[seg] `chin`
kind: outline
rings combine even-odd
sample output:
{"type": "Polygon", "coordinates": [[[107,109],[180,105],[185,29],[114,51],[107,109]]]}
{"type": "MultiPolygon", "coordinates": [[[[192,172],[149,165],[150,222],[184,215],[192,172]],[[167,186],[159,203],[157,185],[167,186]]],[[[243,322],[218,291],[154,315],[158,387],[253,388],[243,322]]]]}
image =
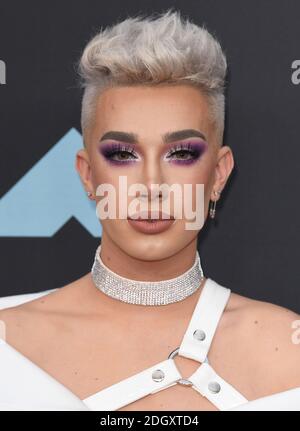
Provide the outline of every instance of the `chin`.
{"type": "Polygon", "coordinates": [[[171,228],[161,233],[155,234],[146,234],[134,231],[131,227],[123,223],[120,225],[119,223],[111,227],[109,234],[112,241],[125,253],[133,258],[140,260],[149,261],[162,260],[170,257],[179,252],[197,238],[198,231],[188,231],[184,229],[185,220],[177,221],[178,223],[171,228]]]}
{"type": "Polygon", "coordinates": [[[174,241],[174,237],[166,235],[159,234],[157,235],[132,235],[130,240],[124,240],[120,236],[115,242],[118,246],[121,249],[127,254],[132,257],[136,259],[146,260],[148,261],[161,260],[168,257],[173,255],[175,246],[174,241]]]}

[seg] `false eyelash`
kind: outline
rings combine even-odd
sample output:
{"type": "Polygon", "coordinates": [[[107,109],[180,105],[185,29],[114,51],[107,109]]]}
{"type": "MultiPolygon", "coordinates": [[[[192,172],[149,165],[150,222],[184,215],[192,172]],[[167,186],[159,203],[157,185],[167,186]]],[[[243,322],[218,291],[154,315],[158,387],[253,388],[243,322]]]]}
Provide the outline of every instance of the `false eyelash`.
{"type": "Polygon", "coordinates": [[[134,150],[131,146],[121,143],[114,143],[110,145],[109,148],[105,149],[103,152],[106,157],[110,157],[120,152],[125,152],[129,153],[137,158],[136,152],[134,150]]]}
{"type": "Polygon", "coordinates": [[[195,149],[191,143],[181,143],[179,144],[178,144],[170,150],[169,151],[166,155],[165,157],[168,158],[170,157],[177,152],[179,152],[183,150],[188,150],[192,155],[196,155],[199,153],[195,149]]]}
{"type": "MultiPolygon", "coordinates": [[[[108,161],[113,163],[118,164],[132,163],[138,160],[140,160],[140,156],[136,152],[132,145],[124,143],[119,142],[115,142],[105,145],[101,146],[99,149],[102,154],[108,161]],[[116,160],[113,156],[122,153],[126,153],[132,156],[132,157],[122,160],[116,160]]],[[[203,152],[204,148],[203,143],[192,141],[194,142],[184,142],[176,144],[167,153],[164,157],[164,160],[171,160],[177,163],[186,164],[192,163],[192,162],[197,160],[203,152]],[[191,156],[187,159],[173,158],[177,153],[182,151],[187,153],[191,156]]]]}

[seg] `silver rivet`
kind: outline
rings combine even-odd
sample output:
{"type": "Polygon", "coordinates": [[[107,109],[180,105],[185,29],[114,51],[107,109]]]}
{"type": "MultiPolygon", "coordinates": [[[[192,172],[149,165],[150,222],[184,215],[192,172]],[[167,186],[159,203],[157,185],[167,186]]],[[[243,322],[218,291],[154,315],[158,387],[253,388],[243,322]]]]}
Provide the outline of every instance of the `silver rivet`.
{"type": "Polygon", "coordinates": [[[165,376],[164,372],[163,371],[158,369],[159,370],[155,370],[152,374],[152,379],[157,382],[159,382],[163,380],[165,376]]]}
{"type": "Polygon", "coordinates": [[[195,330],[193,334],[194,338],[200,341],[203,341],[206,337],[206,335],[204,331],[200,329],[196,329],[198,330],[195,330]]]}
{"type": "Polygon", "coordinates": [[[209,383],[208,388],[212,393],[216,393],[220,392],[221,388],[220,384],[218,382],[214,381],[213,381],[209,383]]]}

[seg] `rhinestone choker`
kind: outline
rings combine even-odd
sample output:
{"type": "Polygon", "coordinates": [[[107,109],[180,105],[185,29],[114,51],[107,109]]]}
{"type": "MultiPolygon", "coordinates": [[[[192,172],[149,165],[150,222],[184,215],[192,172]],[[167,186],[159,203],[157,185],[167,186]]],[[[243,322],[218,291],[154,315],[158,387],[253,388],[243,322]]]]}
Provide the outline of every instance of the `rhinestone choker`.
{"type": "Polygon", "coordinates": [[[120,301],[132,304],[145,305],[165,305],[180,301],[193,294],[199,287],[204,277],[201,265],[200,256],[197,250],[193,266],[181,275],[171,279],[159,281],[141,281],[128,279],[121,276],[109,269],[103,262],[100,256],[101,244],[97,248],[93,265],[91,271],[92,277],[96,287],[109,296],[120,301]]]}

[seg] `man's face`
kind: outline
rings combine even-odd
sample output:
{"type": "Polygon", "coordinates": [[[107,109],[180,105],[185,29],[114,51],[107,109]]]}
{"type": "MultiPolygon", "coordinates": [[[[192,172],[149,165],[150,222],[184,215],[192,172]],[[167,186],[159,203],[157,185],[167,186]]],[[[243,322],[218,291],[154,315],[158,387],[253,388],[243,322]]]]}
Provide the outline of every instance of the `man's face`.
{"type": "MultiPolygon", "coordinates": [[[[204,220],[207,214],[211,190],[215,180],[215,169],[219,148],[214,127],[209,116],[210,112],[206,97],[197,89],[187,85],[165,86],[152,87],[139,86],[110,88],[99,96],[93,123],[85,137],[86,148],[91,186],[95,193],[99,185],[106,183],[111,184],[116,191],[116,209],[118,218],[120,177],[125,177],[128,188],[134,184],[142,184],[149,193],[147,201],[149,205],[156,202],[160,211],[166,212],[162,204],[167,195],[151,194],[154,184],[179,185],[182,192],[185,184],[190,184],[190,201],[193,211],[197,210],[196,194],[200,192],[196,190],[196,184],[202,184],[203,197],[201,206],[204,220]],[[188,131],[176,137],[170,134],[179,131],[188,131]]],[[[170,215],[175,217],[175,221],[169,224],[168,228],[158,233],[140,232],[126,219],[102,219],[103,239],[111,241],[129,255],[147,260],[163,259],[176,253],[197,239],[197,235],[203,224],[197,228],[186,230],[185,225],[192,220],[186,218],[182,207],[182,218],[177,218],[175,208],[179,195],[170,193],[170,215]]],[[[135,196],[127,196],[127,204],[141,197],[138,191],[135,196]]],[[[104,198],[96,195],[97,204],[104,198]]],[[[181,194],[182,205],[185,197],[181,194]]]]}

